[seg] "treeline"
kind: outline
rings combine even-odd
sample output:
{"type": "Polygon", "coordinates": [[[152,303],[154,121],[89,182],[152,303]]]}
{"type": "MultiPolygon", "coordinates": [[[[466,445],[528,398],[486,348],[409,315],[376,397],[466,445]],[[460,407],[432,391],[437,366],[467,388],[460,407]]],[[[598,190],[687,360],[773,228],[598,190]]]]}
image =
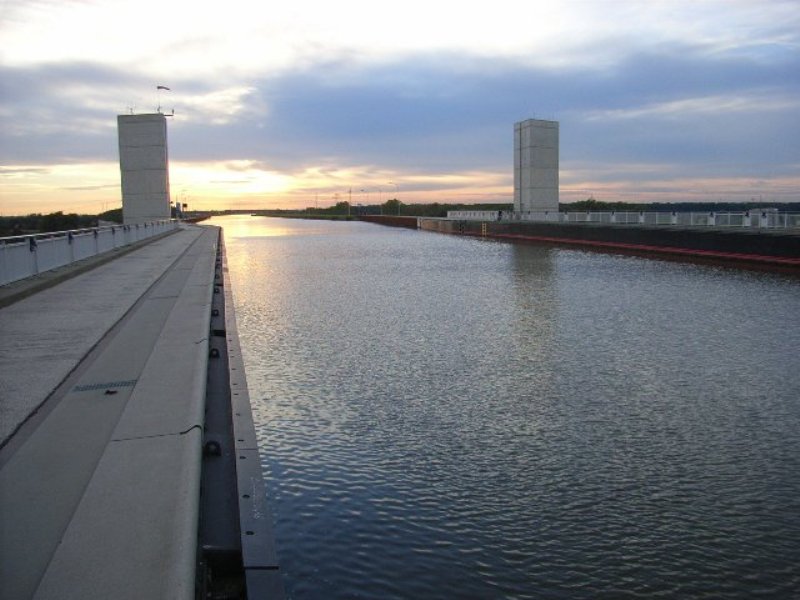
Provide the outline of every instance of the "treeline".
{"type": "MultiPolygon", "coordinates": [[[[253,214],[269,216],[295,216],[309,218],[340,218],[355,217],[359,215],[390,215],[436,217],[446,217],[449,211],[467,210],[472,211],[513,211],[513,203],[493,203],[475,204],[447,203],[403,204],[394,198],[379,205],[351,205],[344,201],[329,207],[321,208],[309,207],[302,210],[293,209],[253,210],[253,214]]],[[[603,212],[613,211],[624,212],[741,212],[756,208],[776,208],[783,212],[800,212],[800,203],[756,202],[688,202],[666,203],[645,203],[637,204],[622,202],[604,202],[591,198],[586,200],[569,203],[559,203],[560,212],[573,212],[580,211],[603,212]]]]}
{"type": "Polygon", "coordinates": [[[122,223],[122,209],[115,209],[96,215],[89,215],[73,213],[64,213],[60,211],[47,214],[32,214],[21,216],[0,216],[0,237],[61,231],[97,227],[98,220],[122,223]]]}
{"type": "Polygon", "coordinates": [[[322,208],[308,207],[302,210],[292,209],[273,209],[253,211],[253,214],[268,216],[295,216],[328,218],[367,215],[391,215],[437,217],[446,217],[448,211],[461,210],[486,210],[490,211],[501,210],[509,211],[513,209],[513,204],[457,204],[441,203],[419,204],[405,204],[396,199],[390,199],[382,204],[374,205],[351,205],[345,201],[339,202],[332,206],[322,208]]]}
{"type": "Polygon", "coordinates": [[[19,235],[86,228],[95,226],[97,222],[97,216],[72,213],[58,212],[47,214],[32,214],[24,216],[6,217],[0,217],[0,236],[19,235]]]}

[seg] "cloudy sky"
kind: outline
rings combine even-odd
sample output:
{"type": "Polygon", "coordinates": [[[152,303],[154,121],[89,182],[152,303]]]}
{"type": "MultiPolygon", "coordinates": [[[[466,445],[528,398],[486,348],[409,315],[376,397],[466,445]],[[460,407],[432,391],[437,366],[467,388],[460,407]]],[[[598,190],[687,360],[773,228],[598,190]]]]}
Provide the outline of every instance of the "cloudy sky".
{"type": "Polygon", "coordinates": [[[1,0],[0,19],[0,215],[59,210],[91,213],[120,206],[116,114],[176,110],[169,124],[171,195],[195,208],[307,207],[351,198],[353,203],[373,203],[397,196],[403,202],[511,202],[513,187],[513,122],[531,117],[560,121],[561,198],[635,201],[738,200],[800,201],[800,6],[796,0],[586,1],[495,0],[477,3],[445,0],[326,0],[191,2],[180,0],[1,0]]]}

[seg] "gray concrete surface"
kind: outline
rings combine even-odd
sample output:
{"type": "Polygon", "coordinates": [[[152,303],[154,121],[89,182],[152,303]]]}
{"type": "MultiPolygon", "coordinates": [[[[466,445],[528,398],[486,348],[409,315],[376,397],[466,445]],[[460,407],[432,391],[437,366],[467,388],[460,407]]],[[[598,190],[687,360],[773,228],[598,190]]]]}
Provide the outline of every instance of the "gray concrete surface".
{"type": "Polygon", "coordinates": [[[0,330],[2,337],[0,348],[0,444],[4,443],[15,430],[77,365],[88,352],[201,233],[202,228],[192,227],[158,240],[135,251],[0,309],[0,330]]]}
{"type": "Polygon", "coordinates": [[[39,413],[27,420],[0,453],[0,598],[193,598],[206,361],[217,229],[190,227],[128,255],[0,310],[0,328],[5,342],[0,350],[3,432],[10,432],[40,406],[39,413]]]}

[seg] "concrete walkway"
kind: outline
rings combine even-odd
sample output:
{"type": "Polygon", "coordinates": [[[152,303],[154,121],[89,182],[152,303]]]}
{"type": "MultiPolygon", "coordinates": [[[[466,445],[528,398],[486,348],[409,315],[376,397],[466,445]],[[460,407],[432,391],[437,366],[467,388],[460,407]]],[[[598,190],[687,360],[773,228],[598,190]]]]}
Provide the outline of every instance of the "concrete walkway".
{"type": "Polygon", "coordinates": [[[178,232],[0,310],[3,343],[0,349],[0,437],[6,443],[0,452],[0,598],[190,598],[194,596],[199,481],[209,324],[218,229],[188,226],[178,232]]]}
{"type": "MultiPolygon", "coordinates": [[[[112,327],[202,232],[202,228],[187,228],[143,246],[137,250],[0,309],[0,330],[2,337],[0,348],[0,445],[4,444],[21,423],[28,418],[112,327]]],[[[31,282],[23,281],[0,288],[0,296],[6,292],[6,288],[19,287],[31,282]]]]}

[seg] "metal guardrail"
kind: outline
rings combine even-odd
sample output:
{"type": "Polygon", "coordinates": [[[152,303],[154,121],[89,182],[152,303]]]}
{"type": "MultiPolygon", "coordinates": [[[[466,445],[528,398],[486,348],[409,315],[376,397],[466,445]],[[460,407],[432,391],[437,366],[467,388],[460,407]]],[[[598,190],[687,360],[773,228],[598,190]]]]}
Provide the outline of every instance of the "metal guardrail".
{"type": "Polygon", "coordinates": [[[541,212],[485,211],[448,211],[448,219],[461,220],[519,222],[590,223],[633,225],[656,225],[690,227],[709,227],[763,229],[800,229],[800,213],[752,210],[743,212],[570,212],[545,211],[541,212]]]}
{"type": "Polygon", "coordinates": [[[0,286],[23,279],[128,245],[178,227],[178,222],[173,220],[166,220],[134,225],[120,225],[0,238],[0,286]]]}

